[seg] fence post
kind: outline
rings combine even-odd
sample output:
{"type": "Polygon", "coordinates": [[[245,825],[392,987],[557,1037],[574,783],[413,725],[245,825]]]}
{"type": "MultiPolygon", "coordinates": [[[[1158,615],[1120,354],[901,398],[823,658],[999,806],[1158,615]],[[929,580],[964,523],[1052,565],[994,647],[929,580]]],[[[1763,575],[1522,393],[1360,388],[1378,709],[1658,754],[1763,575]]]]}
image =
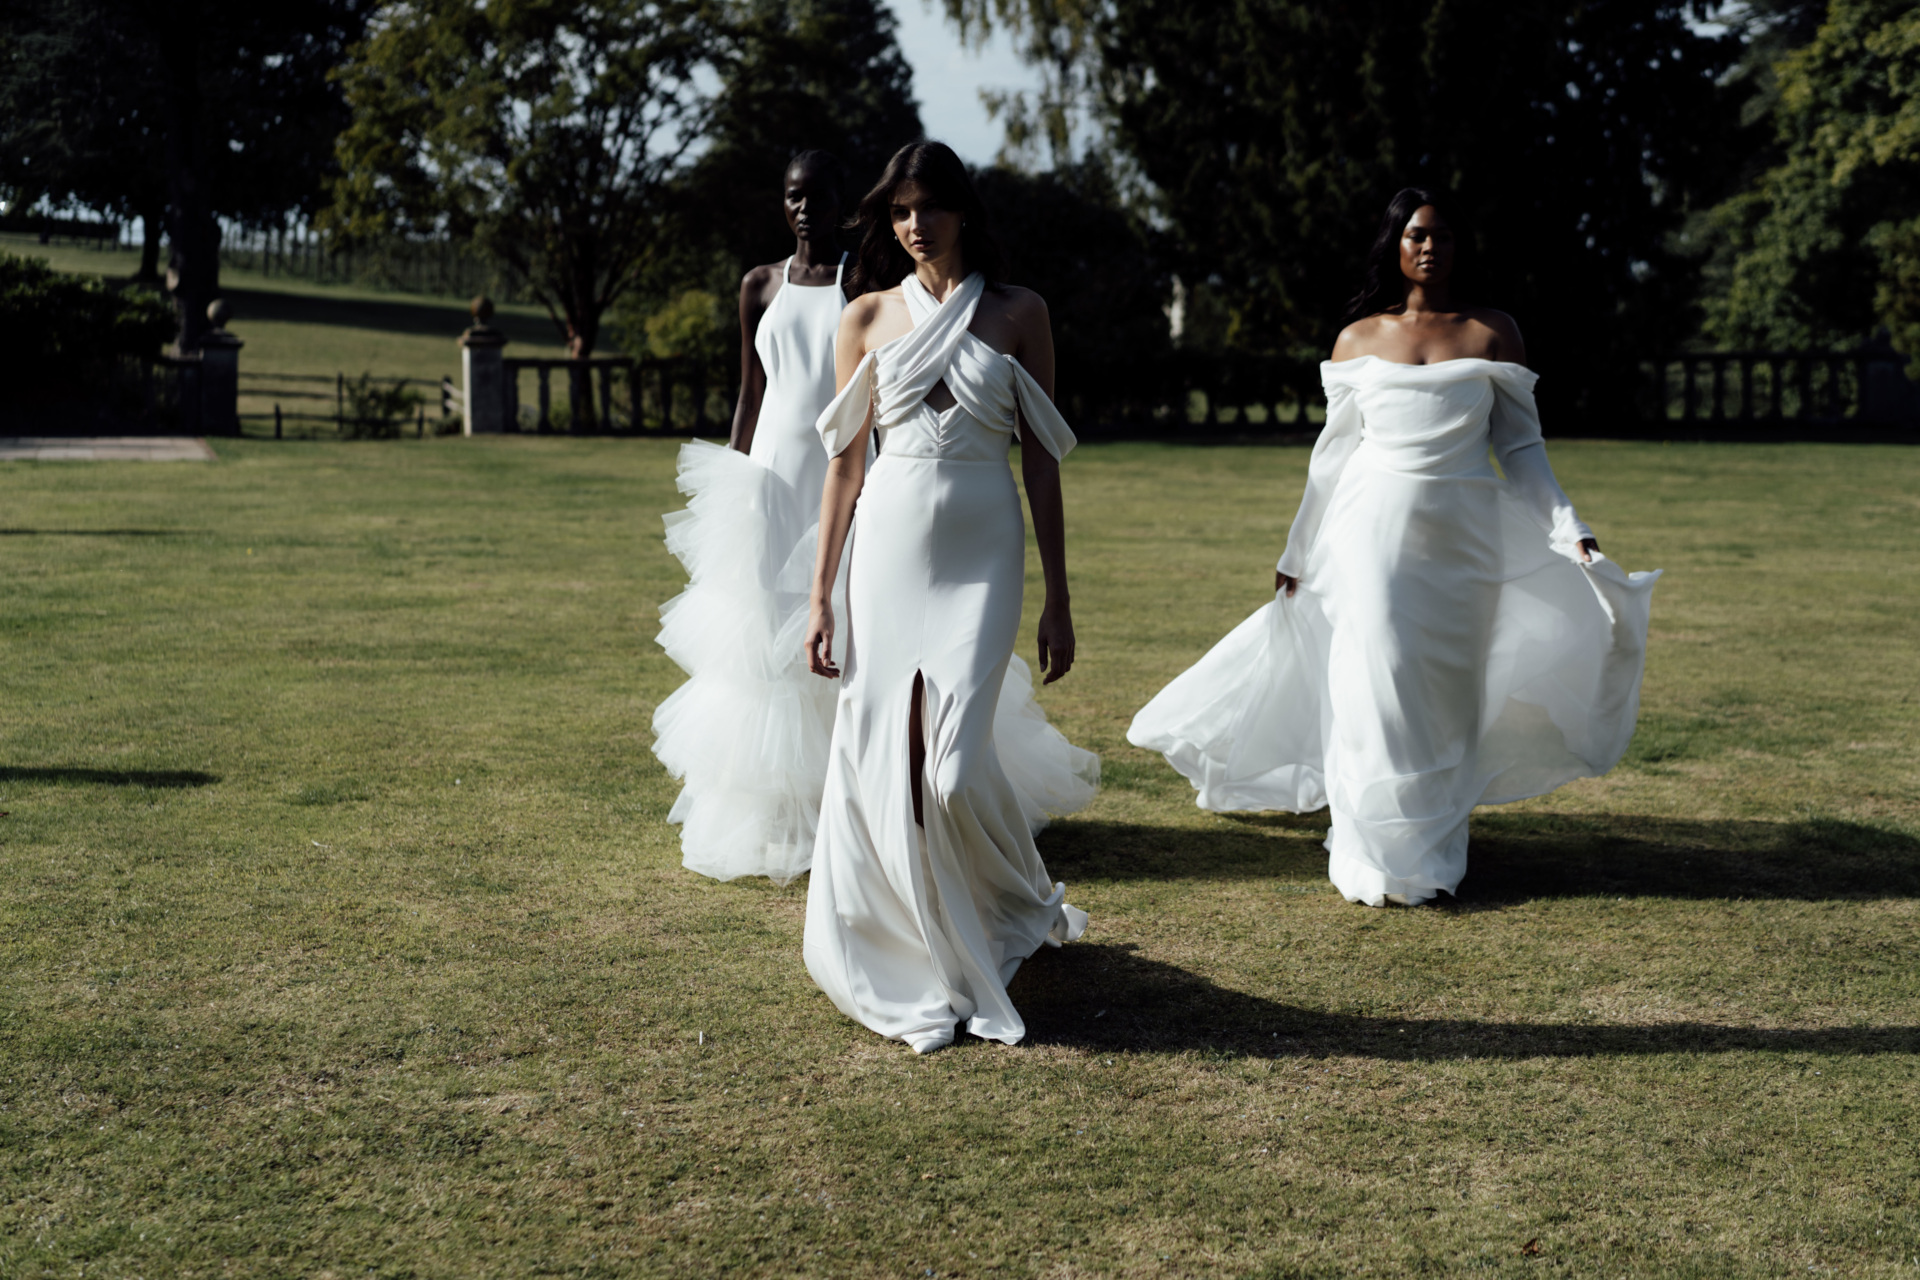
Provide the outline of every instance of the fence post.
{"type": "Polygon", "coordinates": [[[468,436],[505,431],[504,359],[503,350],[507,337],[488,323],[495,310],[490,300],[483,296],[473,299],[470,309],[474,322],[460,337],[464,383],[464,410],[463,433],[468,436]]]}
{"type": "Polygon", "coordinates": [[[203,427],[210,434],[237,436],[241,433],[237,410],[239,352],[244,342],[225,331],[224,326],[232,311],[224,299],[216,299],[207,307],[207,315],[213,327],[201,337],[201,390],[203,427]]]}

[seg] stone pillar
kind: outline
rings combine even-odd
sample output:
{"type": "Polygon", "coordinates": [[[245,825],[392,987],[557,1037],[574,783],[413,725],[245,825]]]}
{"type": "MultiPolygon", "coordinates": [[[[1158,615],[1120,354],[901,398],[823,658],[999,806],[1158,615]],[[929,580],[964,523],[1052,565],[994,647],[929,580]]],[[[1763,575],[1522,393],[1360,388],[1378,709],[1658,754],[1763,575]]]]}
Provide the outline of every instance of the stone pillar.
{"type": "Polygon", "coordinates": [[[231,309],[224,299],[215,299],[206,310],[212,328],[203,335],[201,343],[201,428],[206,434],[237,436],[241,433],[237,411],[239,351],[245,343],[227,332],[224,327],[231,314],[231,309]]]}
{"type": "Polygon", "coordinates": [[[470,310],[475,322],[460,337],[464,385],[463,434],[468,435],[505,432],[511,425],[506,420],[506,393],[503,348],[507,341],[506,336],[488,324],[495,308],[488,298],[478,297],[473,300],[470,310]]]}

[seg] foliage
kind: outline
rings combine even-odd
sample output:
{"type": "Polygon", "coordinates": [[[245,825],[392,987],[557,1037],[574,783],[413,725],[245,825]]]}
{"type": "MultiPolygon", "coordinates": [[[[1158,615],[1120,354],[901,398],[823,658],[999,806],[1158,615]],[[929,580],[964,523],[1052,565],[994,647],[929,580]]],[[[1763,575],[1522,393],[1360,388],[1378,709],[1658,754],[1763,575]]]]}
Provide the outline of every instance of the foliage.
{"type": "Polygon", "coordinates": [[[1705,331],[1723,345],[1783,348],[1851,346],[1885,325],[1899,350],[1920,357],[1920,181],[1920,10],[1896,0],[1833,0],[1811,41],[1780,59],[1773,72],[1777,89],[1767,103],[1778,162],[1716,208],[1707,224],[1711,245],[1705,331]]]}
{"type": "Polygon", "coordinates": [[[644,336],[644,354],[663,359],[689,359],[709,362],[723,356],[729,328],[721,300],[715,293],[691,288],[640,321],[640,331],[644,336]]]}
{"type": "Polygon", "coordinates": [[[848,204],[870,185],[891,153],[923,132],[912,94],[912,74],[897,46],[893,13],[877,0],[739,0],[728,13],[723,85],[708,130],[709,147],[687,180],[685,207],[695,214],[685,233],[691,243],[717,246],[725,255],[735,280],[749,265],[781,259],[793,250],[781,213],[781,182],[788,160],[801,150],[822,149],[834,152],[848,168],[848,204]]]}
{"type": "Polygon", "coordinates": [[[1000,24],[1023,36],[1029,57],[1049,71],[1056,101],[1084,104],[1108,134],[1125,174],[1138,179],[1188,286],[1216,294],[1227,348],[1283,358],[1325,351],[1385,202],[1396,188],[1419,181],[1452,187],[1471,216],[1482,265],[1481,299],[1517,314],[1547,396],[1595,412],[1616,406],[1617,370],[1639,354],[1669,346],[1686,327],[1691,267],[1663,244],[1703,191],[1717,192],[1733,110],[1713,79],[1732,62],[1736,41],[1694,33],[1681,2],[1616,3],[1377,0],[1347,6],[1260,0],[1220,8],[1167,0],[949,0],[948,10],[974,30],[1000,24]]]}
{"type": "Polygon", "coordinates": [[[362,29],[369,0],[201,0],[189,5],[156,5],[139,0],[18,0],[0,11],[0,180],[29,202],[43,198],[149,219],[149,233],[164,209],[183,346],[196,347],[208,304],[218,293],[218,215],[262,225],[317,206],[334,137],[344,123],[343,100],[327,79],[345,47],[362,29]]]}
{"type": "Polygon", "coordinates": [[[422,402],[421,396],[400,381],[377,379],[368,371],[355,380],[344,383],[345,411],[340,430],[342,438],[352,440],[377,439],[397,439],[422,402]]]}
{"type": "Polygon", "coordinates": [[[993,232],[1008,253],[1011,282],[1037,290],[1046,301],[1053,323],[1056,352],[1056,396],[1072,422],[1082,426],[1106,419],[1118,405],[1155,399],[1170,371],[1168,325],[1163,308],[1168,289],[1166,268],[1156,259],[1148,229],[1122,205],[1108,171],[1090,159],[1036,175],[1000,166],[975,174],[977,187],[992,219],[993,232]]]}
{"type": "Polygon", "coordinates": [[[685,679],[640,625],[686,584],[655,522],[675,506],[675,442],[517,438],[365,446],[218,441],[219,465],[0,466],[7,563],[0,604],[0,1274],[717,1277],[1417,1276],[1694,1278],[1911,1272],[1920,1168],[1920,978],[1912,949],[1920,879],[1912,621],[1920,615],[1920,451],[1896,447],[1555,445],[1553,462],[1610,553],[1632,568],[1663,566],[1637,760],[1539,801],[1478,813],[1459,907],[1368,912],[1327,891],[1324,815],[1207,815],[1169,768],[1121,737],[1140,702],[1266,599],[1307,450],[1089,445],[1063,468],[1081,665],[1039,695],[1063,733],[1104,754],[1106,787],[1095,808],[1041,835],[1047,865],[1094,918],[1086,939],[1023,964],[1012,989],[1033,1036],[1014,1049],[969,1039],[924,1061],[848,1022],[808,982],[801,956],[805,885],[716,884],[683,871],[668,811],[678,788],[646,751],[652,710],[685,679]]]}
{"type": "Polygon", "coordinates": [[[63,371],[66,375],[105,356],[155,356],[174,328],[172,309],[165,302],[142,290],[113,287],[96,278],[58,274],[42,262],[0,253],[0,352],[38,377],[63,371]]]}
{"type": "Polygon", "coordinates": [[[711,12],[696,0],[554,0],[475,6],[464,0],[427,0],[384,8],[338,75],[353,116],[336,149],[341,168],[326,222],[355,236],[395,231],[470,237],[521,275],[580,358],[593,353],[603,315],[667,249],[668,189],[704,132],[711,104],[695,78],[715,60],[717,34],[711,12]]]}

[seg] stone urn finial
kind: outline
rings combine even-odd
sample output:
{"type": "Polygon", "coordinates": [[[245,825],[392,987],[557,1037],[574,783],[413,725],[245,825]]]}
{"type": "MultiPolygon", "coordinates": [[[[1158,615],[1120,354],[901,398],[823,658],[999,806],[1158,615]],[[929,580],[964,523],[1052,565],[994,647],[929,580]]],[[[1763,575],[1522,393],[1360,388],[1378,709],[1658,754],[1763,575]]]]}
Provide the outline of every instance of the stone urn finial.
{"type": "Polygon", "coordinates": [[[491,300],[483,295],[473,298],[470,305],[470,312],[477,324],[486,327],[496,310],[491,300]]]}
{"type": "Polygon", "coordinates": [[[232,315],[232,310],[228,302],[223,298],[217,298],[208,304],[206,314],[213,327],[217,329],[223,328],[232,315]]]}

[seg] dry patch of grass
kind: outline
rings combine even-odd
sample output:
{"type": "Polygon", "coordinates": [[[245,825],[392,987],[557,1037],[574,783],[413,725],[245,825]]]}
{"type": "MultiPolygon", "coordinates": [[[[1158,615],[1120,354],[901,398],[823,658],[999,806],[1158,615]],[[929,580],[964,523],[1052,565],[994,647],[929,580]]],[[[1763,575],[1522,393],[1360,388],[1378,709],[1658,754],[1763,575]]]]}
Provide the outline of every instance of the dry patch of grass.
{"type": "Polygon", "coordinates": [[[1913,1275],[1920,1270],[1920,989],[1912,956],[1920,883],[1914,653],[1917,454],[1891,449],[1560,444],[1556,465],[1610,552],[1630,567],[1663,567],[1641,733],[1620,771],[1476,818],[1472,872],[1455,906],[1374,913],[1342,902],[1324,882],[1324,815],[1207,816],[1165,765],[1123,743],[1132,710],[1263,599],[1304,468],[1304,450],[1087,447],[1066,471],[1082,665],[1045,700],[1068,734],[1105,755],[1107,788],[1093,809],[1042,837],[1050,864],[1095,919],[1087,941],[1034,958],[1014,986],[1032,1035],[1017,1049],[971,1041],[924,1061],[845,1022],[809,985],[798,957],[805,885],[713,884],[679,870],[669,782],[646,752],[650,711],[679,678],[650,642],[655,607],[679,587],[657,520],[677,503],[666,444],[527,439],[370,445],[229,444],[214,467],[16,465],[0,471],[0,966],[0,1275],[1399,1275],[1913,1275]]]}

